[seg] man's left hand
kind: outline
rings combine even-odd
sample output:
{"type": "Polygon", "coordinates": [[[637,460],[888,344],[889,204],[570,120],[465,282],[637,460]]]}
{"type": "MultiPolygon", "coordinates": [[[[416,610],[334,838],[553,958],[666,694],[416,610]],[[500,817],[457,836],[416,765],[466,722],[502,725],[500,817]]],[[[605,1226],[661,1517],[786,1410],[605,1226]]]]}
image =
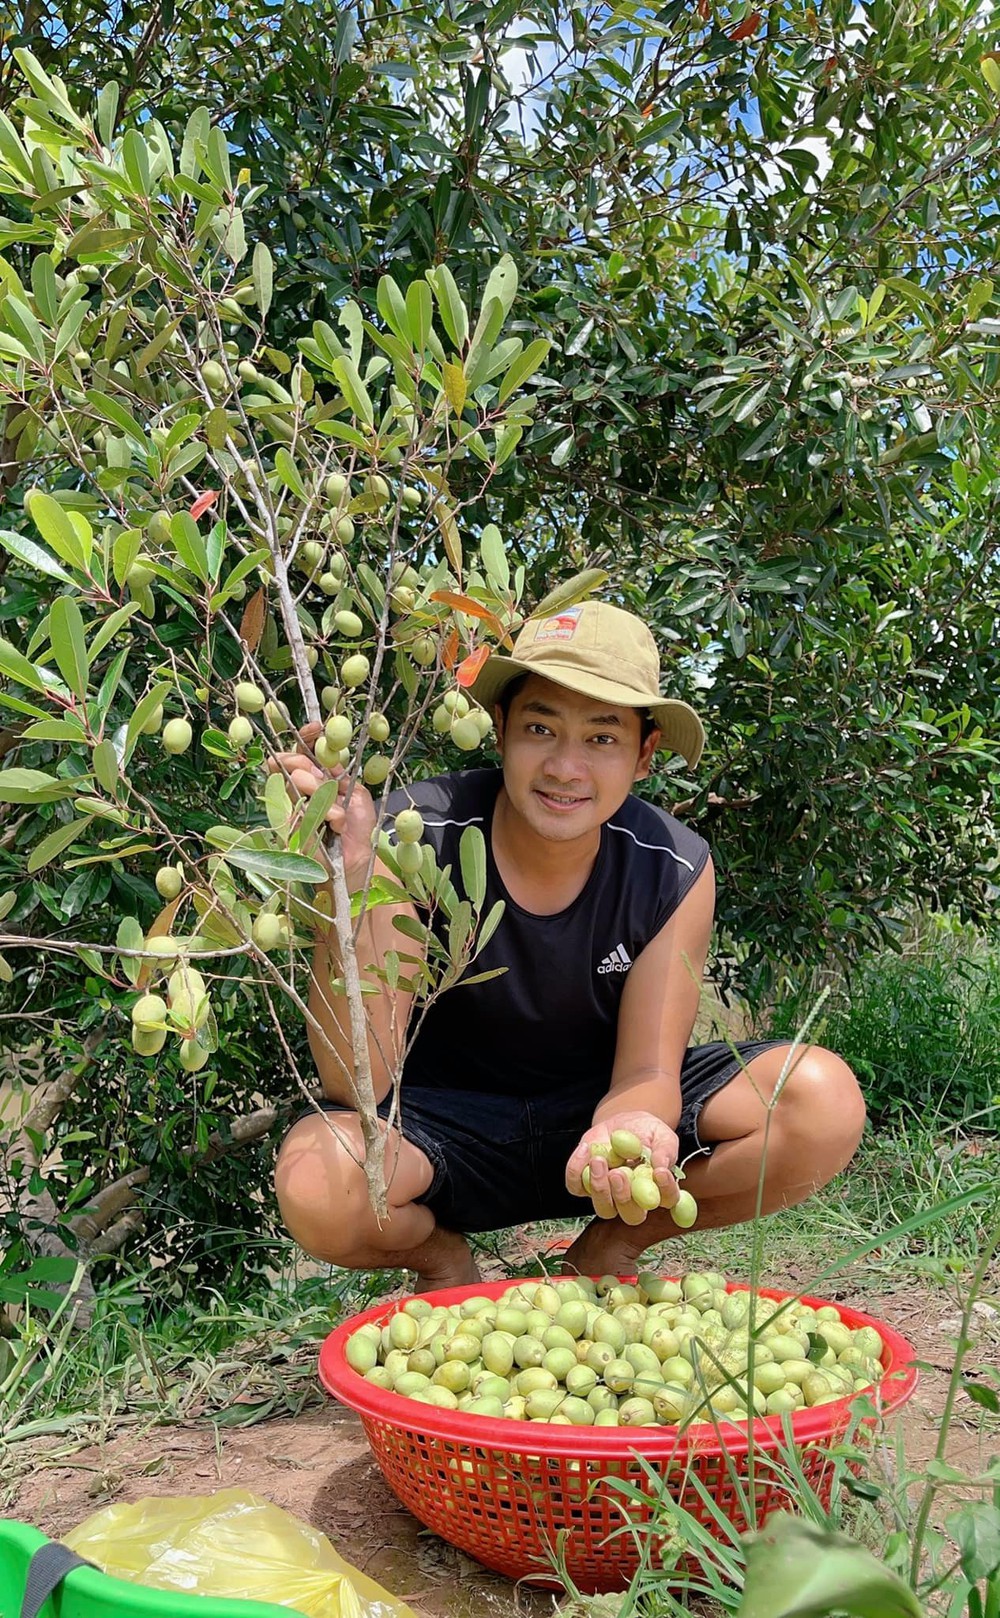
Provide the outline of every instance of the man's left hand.
{"type": "Polygon", "coordinates": [[[620,1218],[629,1225],[641,1223],[646,1213],[631,1199],[630,1178],[621,1168],[609,1168],[604,1156],[591,1157],[591,1148],[598,1144],[610,1148],[610,1135],[617,1130],[628,1130],[636,1136],[649,1153],[654,1180],[660,1188],[661,1206],[670,1207],[676,1202],[680,1190],[672,1172],[678,1156],[679,1144],[676,1132],[655,1115],[639,1111],[622,1111],[600,1121],[586,1132],[568,1162],[565,1182],[572,1195],[587,1196],[582,1180],[583,1168],[590,1166],[590,1196],[598,1216],[604,1219],[620,1218]]]}

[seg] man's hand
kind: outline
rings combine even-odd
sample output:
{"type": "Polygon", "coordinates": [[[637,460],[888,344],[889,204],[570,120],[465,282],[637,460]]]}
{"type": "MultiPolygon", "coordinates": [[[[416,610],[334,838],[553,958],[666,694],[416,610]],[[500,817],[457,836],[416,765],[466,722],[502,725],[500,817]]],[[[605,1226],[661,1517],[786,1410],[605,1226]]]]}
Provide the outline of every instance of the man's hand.
{"type": "Polygon", "coordinates": [[[630,1130],[649,1152],[654,1179],[659,1187],[662,1207],[671,1207],[677,1200],[679,1188],[672,1172],[678,1156],[679,1142],[675,1131],[653,1114],[639,1111],[622,1111],[602,1120],[585,1133],[567,1164],[566,1183],[571,1194],[586,1196],[582,1180],[583,1168],[590,1166],[590,1196],[598,1216],[604,1219],[620,1218],[629,1225],[640,1224],[646,1213],[631,1199],[628,1175],[621,1169],[609,1168],[604,1156],[590,1157],[593,1145],[610,1146],[611,1133],[617,1130],[630,1130]]]}
{"type": "MultiPolygon", "coordinates": [[[[374,803],[366,787],[358,779],[355,783],[348,805],[337,799],[326,812],[325,820],[331,831],[343,839],[344,862],[349,882],[362,883],[368,868],[372,850],[372,839],[377,819],[374,803]]],[[[304,750],[293,752],[281,752],[269,761],[267,767],[271,774],[283,770],[292,793],[304,798],[311,797],[321,784],[334,777],[340,781],[340,793],[346,793],[348,780],[340,766],[326,771],[304,750]]],[[[311,748],[322,732],[322,725],[313,723],[303,726],[300,735],[306,747],[311,748]]]]}

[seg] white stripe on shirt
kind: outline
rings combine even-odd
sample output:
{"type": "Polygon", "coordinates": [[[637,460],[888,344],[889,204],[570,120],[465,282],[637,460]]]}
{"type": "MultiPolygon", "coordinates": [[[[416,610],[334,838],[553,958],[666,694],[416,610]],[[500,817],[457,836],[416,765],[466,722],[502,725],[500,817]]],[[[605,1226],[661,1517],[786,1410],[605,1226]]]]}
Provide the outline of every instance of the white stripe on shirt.
{"type": "Polygon", "coordinates": [[[677,862],[685,866],[689,871],[694,872],[694,865],[665,845],[653,845],[640,841],[629,828],[608,822],[608,829],[624,833],[630,837],[636,845],[642,848],[666,853],[677,862]]]}

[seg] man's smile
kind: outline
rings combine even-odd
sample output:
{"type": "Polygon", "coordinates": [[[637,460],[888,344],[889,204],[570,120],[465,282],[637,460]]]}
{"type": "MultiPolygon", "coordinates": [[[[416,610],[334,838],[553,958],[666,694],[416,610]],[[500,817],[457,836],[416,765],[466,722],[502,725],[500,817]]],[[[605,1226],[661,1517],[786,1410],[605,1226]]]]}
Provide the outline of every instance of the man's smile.
{"type": "Polygon", "coordinates": [[[589,797],[561,792],[555,792],[545,789],[535,789],[537,795],[547,807],[551,808],[557,812],[565,812],[576,808],[591,801],[589,797]]]}

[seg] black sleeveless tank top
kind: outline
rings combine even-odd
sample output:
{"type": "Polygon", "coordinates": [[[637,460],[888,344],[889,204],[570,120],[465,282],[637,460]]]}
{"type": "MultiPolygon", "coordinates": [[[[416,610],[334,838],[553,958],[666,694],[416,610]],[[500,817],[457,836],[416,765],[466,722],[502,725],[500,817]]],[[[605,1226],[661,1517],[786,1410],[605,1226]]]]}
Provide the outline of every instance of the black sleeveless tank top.
{"type": "Polygon", "coordinates": [[[473,769],[417,782],[388,794],[386,828],[392,835],[392,817],[404,807],[415,806],[424,818],[424,839],[434,847],[439,866],[450,865],[453,882],[462,896],[458,840],[468,824],[481,828],[487,849],[487,889],[484,916],[497,899],[506,907],[497,930],[469,970],[469,977],[498,967],[506,970],[485,983],[451,987],[429,1007],[404,1065],[404,1081],[422,1086],[528,1097],[568,1085],[603,1091],[610,1081],[616,1041],[619,1004],[630,966],[675,911],[707,863],[709,847],[698,835],[665,812],[631,795],[601,830],[600,850],[587,883],[573,903],[559,914],[540,916],[524,910],[507,894],[492,856],[491,821],[503,774],[498,769],[473,769]]]}

